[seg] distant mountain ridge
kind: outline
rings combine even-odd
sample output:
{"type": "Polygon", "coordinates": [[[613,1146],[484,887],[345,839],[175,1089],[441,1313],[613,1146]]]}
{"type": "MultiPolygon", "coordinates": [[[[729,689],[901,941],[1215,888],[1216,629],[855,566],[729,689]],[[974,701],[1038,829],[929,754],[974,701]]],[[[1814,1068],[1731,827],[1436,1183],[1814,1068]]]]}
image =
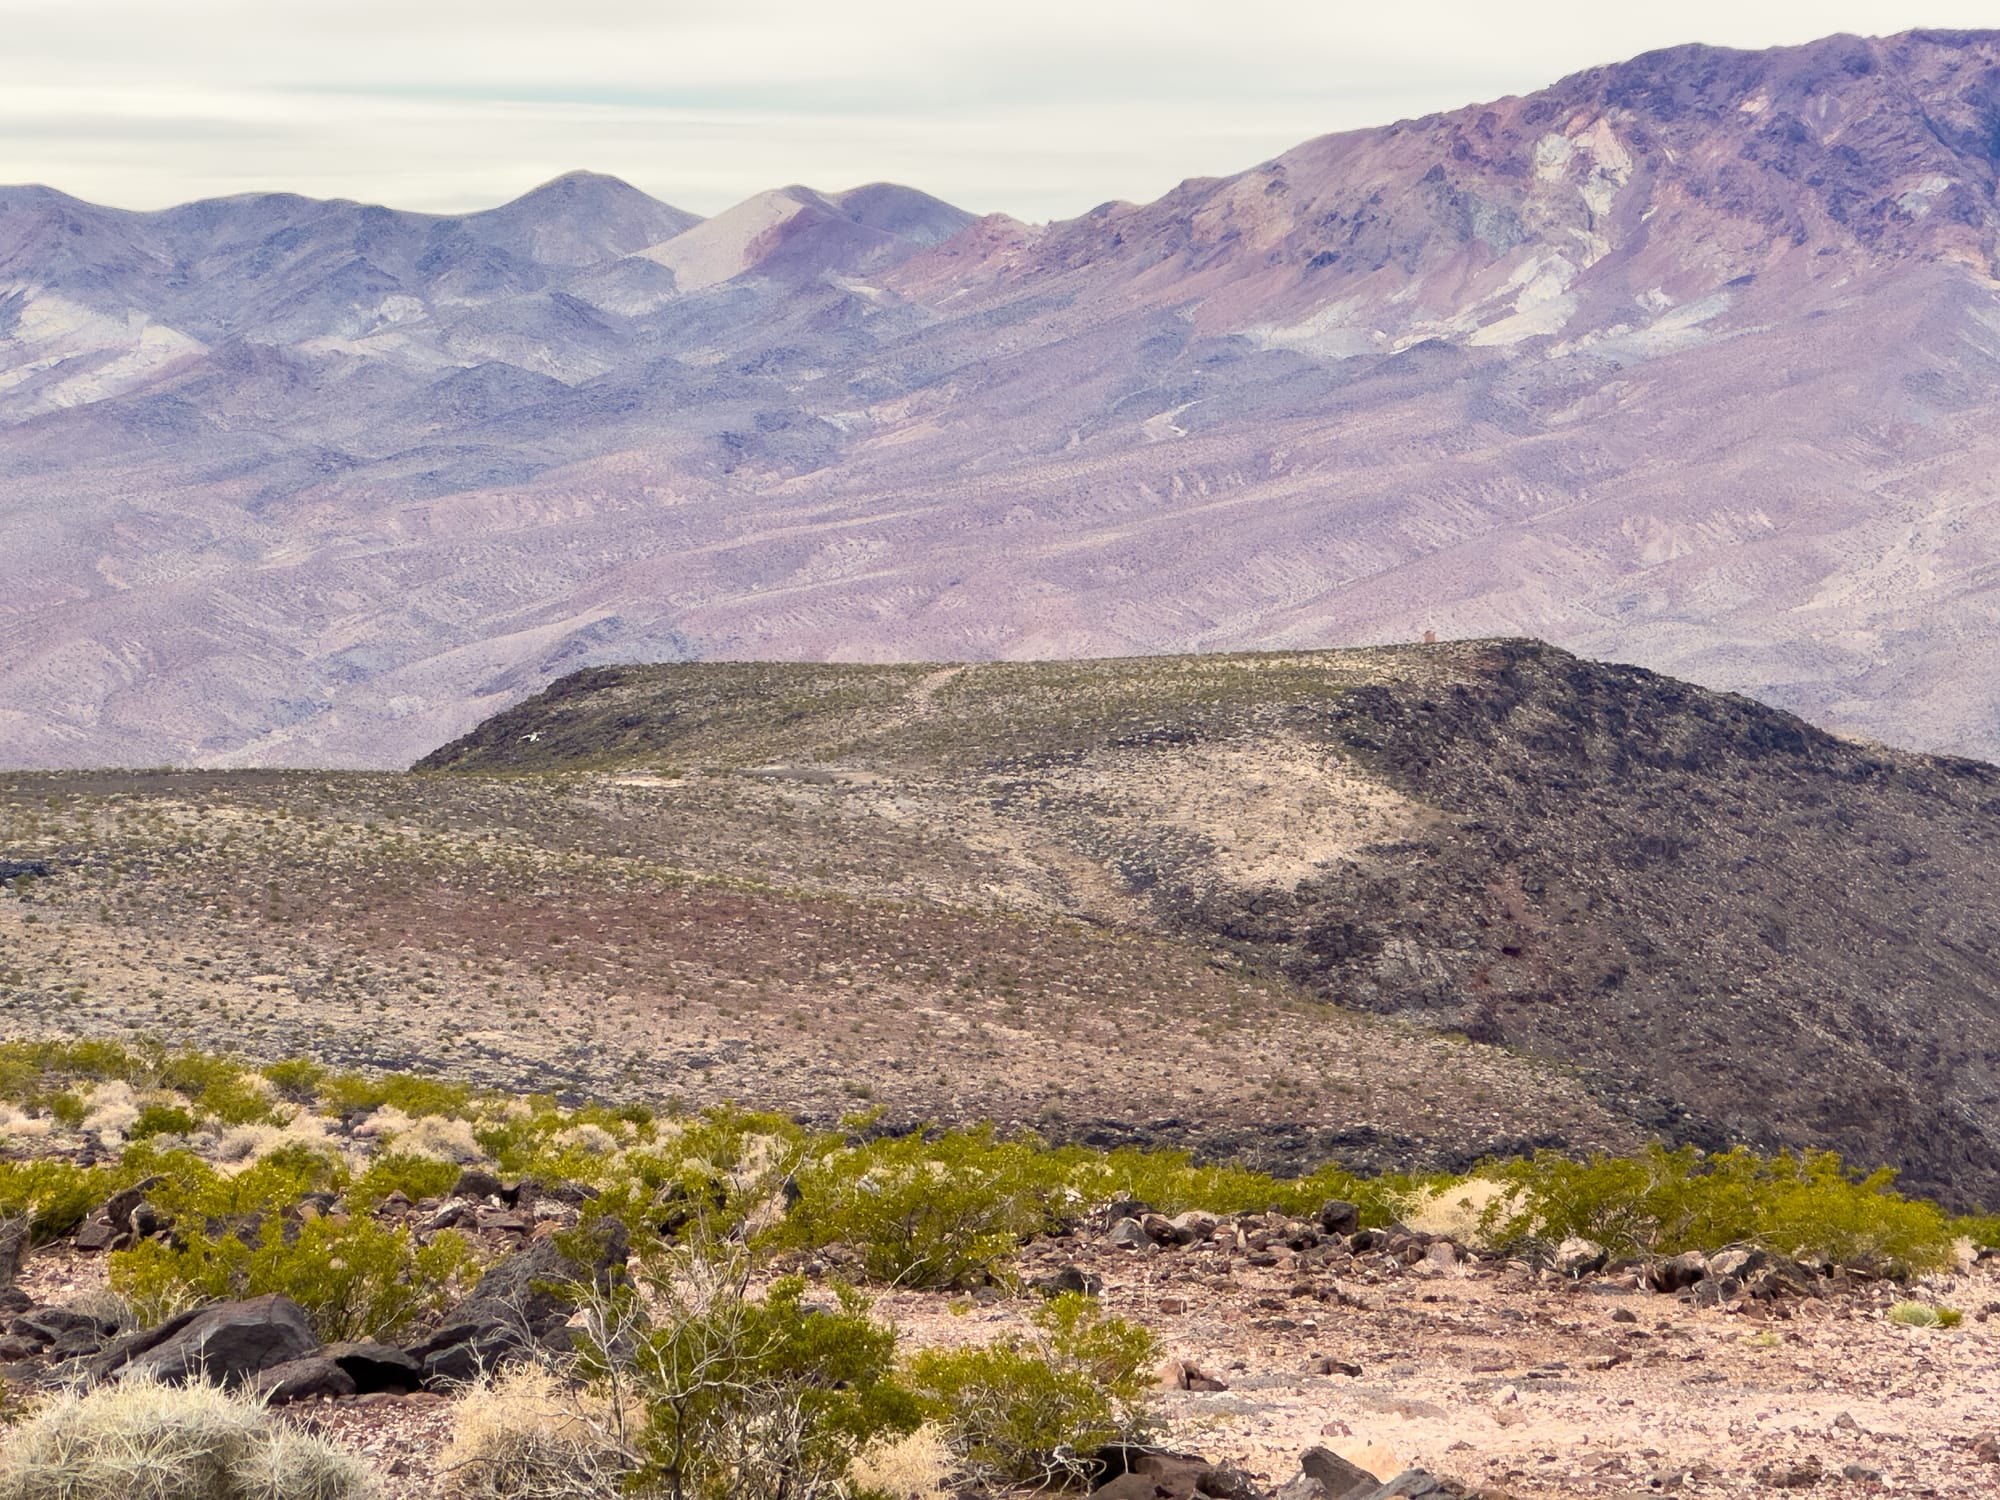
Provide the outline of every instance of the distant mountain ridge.
{"type": "Polygon", "coordinates": [[[694,656],[963,658],[1231,648],[1522,632],[1754,693],[1834,728],[1900,743],[2000,754],[2000,523],[1988,481],[2000,448],[2000,32],[1928,32],[1749,53],[1686,46],[1578,74],[1534,95],[1310,142],[1250,171],[1043,227],[972,215],[909,188],[778,189],[702,221],[611,179],[578,172],[486,213],[438,217],[268,194],[132,215],[34,188],[0,190],[0,762],[399,763],[580,663],[694,656]]]}

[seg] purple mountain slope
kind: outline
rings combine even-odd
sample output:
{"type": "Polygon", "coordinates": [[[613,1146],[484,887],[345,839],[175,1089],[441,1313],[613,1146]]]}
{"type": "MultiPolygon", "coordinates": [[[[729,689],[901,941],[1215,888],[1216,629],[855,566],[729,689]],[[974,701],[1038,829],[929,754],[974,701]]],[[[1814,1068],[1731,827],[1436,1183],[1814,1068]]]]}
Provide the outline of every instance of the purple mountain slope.
{"type": "Polygon", "coordinates": [[[1990,478],[2000,457],[2000,33],[1921,33],[1753,53],[1684,47],[1572,76],[1537,94],[1311,142],[1249,171],[1045,227],[971,216],[909,188],[777,189],[700,222],[611,179],[575,173],[488,213],[444,218],[271,194],[133,215],[34,188],[0,190],[0,763],[398,764],[581,663],[686,656],[960,658],[1349,643],[1440,635],[1528,634],[1749,692],[1859,736],[2000,756],[2000,520],[1990,478]]]}

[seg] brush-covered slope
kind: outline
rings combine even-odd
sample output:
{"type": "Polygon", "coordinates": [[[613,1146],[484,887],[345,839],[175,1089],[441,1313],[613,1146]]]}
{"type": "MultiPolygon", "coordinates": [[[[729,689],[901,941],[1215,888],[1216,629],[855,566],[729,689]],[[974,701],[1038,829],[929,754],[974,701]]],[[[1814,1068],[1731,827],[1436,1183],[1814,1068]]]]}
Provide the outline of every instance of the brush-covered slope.
{"type": "Polygon", "coordinates": [[[716,664],[598,669],[570,677],[426,760],[433,770],[613,774],[779,788],[791,804],[863,829],[892,828],[976,869],[997,902],[1173,936],[1340,1002],[1590,1069],[1634,1119],[1698,1141],[1834,1147],[1857,1161],[1897,1163],[1914,1185],[1960,1199],[2000,1199],[2000,770],[1846,742],[1755,702],[1521,641],[1492,641],[1365,651],[931,667],[716,664]]]}
{"type": "Polygon", "coordinates": [[[0,191],[0,764],[398,765],[579,665],[676,657],[887,660],[1073,656],[1524,634],[1754,694],[1830,727],[1894,742],[1999,755],[2000,613],[1989,585],[2000,551],[1990,478],[2000,457],[2000,33],[1920,32],[1751,53],[1683,46],[1581,73],[1530,95],[1315,140],[1243,172],[1045,227],[979,219],[909,188],[776,189],[702,223],[605,178],[568,177],[497,212],[448,219],[275,195],[126,215],[36,189],[0,191]]]}

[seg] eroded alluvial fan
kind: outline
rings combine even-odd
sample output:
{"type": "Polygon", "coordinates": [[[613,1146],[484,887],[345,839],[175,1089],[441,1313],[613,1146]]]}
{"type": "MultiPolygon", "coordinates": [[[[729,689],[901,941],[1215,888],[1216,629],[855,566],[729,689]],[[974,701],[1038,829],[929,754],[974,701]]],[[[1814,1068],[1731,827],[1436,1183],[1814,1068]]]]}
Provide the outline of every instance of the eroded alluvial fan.
{"type": "Polygon", "coordinates": [[[1917,32],[1758,53],[1684,47],[1579,74],[1534,95],[1310,142],[1250,171],[1042,228],[971,216],[910,189],[776,190],[703,222],[611,180],[577,173],[494,212],[444,219],[273,194],[128,215],[31,188],[0,193],[0,761],[399,764],[579,662],[659,656],[1016,657],[1525,632],[1740,689],[1874,739],[1992,753],[2000,616],[1983,582],[2000,555],[1991,491],[2000,367],[1994,199],[2000,44],[1994,33],[1917,32]]]}
{"type": "Polygon", "coordinates": [[[1583,1066],[1626,1117],[1681,1140],[1838,1149],[1855,1162],[1898,1164],[1910,1185],[1958,1201],[2000,1202],[2000,953],[2000,770],[1976,762],[1905,754],[1833,738],[1780,711],[1631,668],[1593,664],[1528,641],[1341,652],[926,668],[699,664],[586,672],[492,720],[423,763],[441,771],[520,771],[672,765],[786,777],[787,797],[868,811],[977,854],[992,892],[1036,892],[1060,911],[1151,928],[1240,955],[1336,999],[1583,1066]]]}

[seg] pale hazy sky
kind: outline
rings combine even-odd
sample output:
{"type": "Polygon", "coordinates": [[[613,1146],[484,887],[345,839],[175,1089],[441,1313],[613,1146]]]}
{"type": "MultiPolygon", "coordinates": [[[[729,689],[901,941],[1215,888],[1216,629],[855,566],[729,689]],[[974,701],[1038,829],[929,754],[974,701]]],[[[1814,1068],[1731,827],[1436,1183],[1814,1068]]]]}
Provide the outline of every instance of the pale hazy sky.
{"type": "Polygon", "coordinates": [[[1759,48],[1842,31],[1879,35],[1916,27],[2000,26],[1995,0],[1692,0],[1639,7],[1584,0],[1013,0],[998,6],[967,0],[293,0],[0,0],[0,182],[44,182],[89,199],[137,208],[268,187],[444,211],[492,205],[572,167],[612,172],[681,207],[710,213],[764,188],[798,181],[833,190],[880,178],[916,185],[972,209],[1039,219],[1076,214],[1108,198],[1151,199],[1185,177],[1239,171],[1309,137],[1533,89],[1580,68],[1687,41],[1759,48]]]}

